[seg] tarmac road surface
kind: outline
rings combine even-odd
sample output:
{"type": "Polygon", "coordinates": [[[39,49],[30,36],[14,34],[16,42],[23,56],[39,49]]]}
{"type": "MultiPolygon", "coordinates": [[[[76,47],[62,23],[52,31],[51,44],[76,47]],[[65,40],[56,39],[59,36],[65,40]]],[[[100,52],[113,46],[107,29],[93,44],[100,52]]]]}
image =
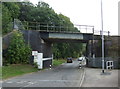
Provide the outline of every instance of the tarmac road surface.
{"type": "Polygon", "coordinates": [[[58,67],[50,69],[46,69],[35,73],[28,74],[21,76],[16,77],[3,81],[2,86],[3,87],[20,87],[20,89],[24,89],[26,87],[80,87],[80,85],[83,74],[84,69],[79,69],[78,66],[79,62],[76,60],[74,60],[73,63],[65,63],[61,65],[58,67]]]}

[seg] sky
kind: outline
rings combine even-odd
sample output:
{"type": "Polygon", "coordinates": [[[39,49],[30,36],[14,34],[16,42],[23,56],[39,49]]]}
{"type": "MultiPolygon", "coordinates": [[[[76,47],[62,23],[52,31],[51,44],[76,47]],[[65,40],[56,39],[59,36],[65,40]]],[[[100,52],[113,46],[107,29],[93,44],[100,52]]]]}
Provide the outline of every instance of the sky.
{"type": "MultiPolygon", "coordinates": [[[[66,16],[70,18],[71,22],[73,22],[73,24],[86,25],[93,25],[95,30],[101,30],[101,0],[31,0],[29,1],[33,3],[33,4],[37,4],[38,1],[43,1],[47,3],[54,9],[57,14],[61,13],[66,16]]],[[[102,0],[103,2],[103,30],[106,31],[110,31],[110,35],[118,35],[118,3],[120,0],[102,0]]]]}

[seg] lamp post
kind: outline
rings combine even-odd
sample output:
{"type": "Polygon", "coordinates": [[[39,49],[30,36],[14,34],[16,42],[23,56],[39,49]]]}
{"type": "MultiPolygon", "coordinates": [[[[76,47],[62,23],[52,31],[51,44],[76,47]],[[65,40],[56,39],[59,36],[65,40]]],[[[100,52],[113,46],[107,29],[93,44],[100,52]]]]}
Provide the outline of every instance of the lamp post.
{"type": "Polygon", "coordinates": [[[102,0],[101,1],[101,23],[102,35],[102,73],[104,73],[104,41],[103,28],[103,10],[102,6],[103,8],[102,4],[102,0]]]}

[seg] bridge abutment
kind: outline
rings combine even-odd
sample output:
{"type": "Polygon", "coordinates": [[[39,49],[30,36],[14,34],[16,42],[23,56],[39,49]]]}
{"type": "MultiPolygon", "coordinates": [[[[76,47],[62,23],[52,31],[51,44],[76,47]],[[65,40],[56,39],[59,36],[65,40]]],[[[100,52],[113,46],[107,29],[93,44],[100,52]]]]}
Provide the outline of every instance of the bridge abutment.
{"type": "Polygon", "coordinates": [[[44,58],[48,57],[52,57],[52,45],[51,47],[52,43],[51,42],[47,42],[43,40],[40,36],[39,31],[29,30],[26,30],[22,31],[22,32],[24,36],[25,42],[30,45],[33,51],[38,51],[39,53],[43,53],[43,57],[46,57],[44,58]]]}

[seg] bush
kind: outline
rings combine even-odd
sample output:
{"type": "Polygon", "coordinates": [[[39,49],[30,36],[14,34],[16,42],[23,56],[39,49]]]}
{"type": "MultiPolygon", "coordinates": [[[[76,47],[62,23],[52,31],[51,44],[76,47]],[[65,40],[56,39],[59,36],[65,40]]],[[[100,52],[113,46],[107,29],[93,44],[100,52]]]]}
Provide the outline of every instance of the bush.
{"type": "Polygon", "coordinates": [[[26,45],[23,37],[22,33],[18,31],[14,31],[13,34],[9,47],[7,53],[7,58],[6,58],[8,63],[13,64],[24,63],[28,63],[29,61],[29,59],[31,55],[31,49],[29,45],[26,45]]]}

